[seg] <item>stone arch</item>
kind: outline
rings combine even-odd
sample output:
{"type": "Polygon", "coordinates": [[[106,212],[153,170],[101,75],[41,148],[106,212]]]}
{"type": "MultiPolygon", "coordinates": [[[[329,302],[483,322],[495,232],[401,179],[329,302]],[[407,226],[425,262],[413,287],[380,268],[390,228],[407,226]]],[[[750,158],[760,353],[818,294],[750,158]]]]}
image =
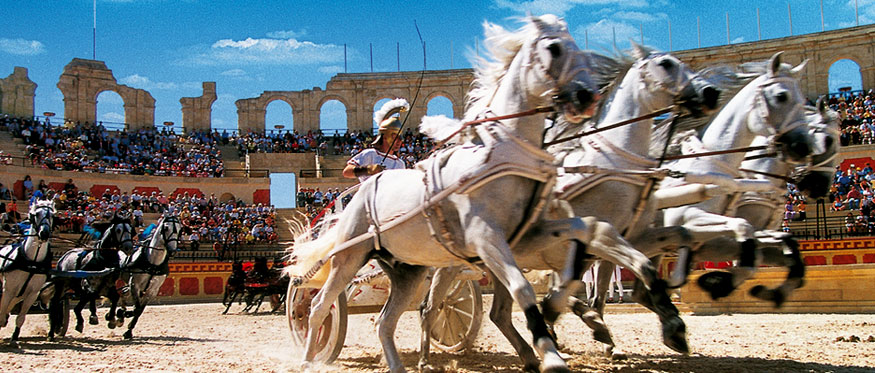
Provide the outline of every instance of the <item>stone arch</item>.
{"type": "MultiPolygon", "coordinates": [[[[116,90],[108,88],[96,93],[93,99],[95,106],[95,113],[94,118],[99,122],[103,121],[99,119],[99,114],[97,110],[99,105],[99,99],[100,95],[107,92],[114,93],[120,97],[124,103],[124,97],[121,96],[116,90]]],[[[119,122],[126,123],[127,121],[126,110],[122,110],[126,112],[121,114],[125,117],[119,122]]],[[[108,128],[117,128],[114,126],[112,126],[108,123],[103,124],[108,128]]],[[[104,96],[105,99],[108,96],[104,96]]],[[[111,122],[116,122],[115,120],[111,122]]]]}
{"type": "Polygon", "coordinates": [[[219,198],[219,202],[225,202],[229,201],[236,200],[235,196],[231,193],[226,192],[226,193],[221,194],[221,195],[219,198]]]}
{"type": "Polygon", "coordinates": [[[350,120],[355,117],[355,113],[354,106],[350,105],[347,99],[341,95],[333,94],[329,94],[321,97],[316,106],[315,105],[317,113],[315,125],[313,129],[314,131],[322,128],[321,117],[322,110],[325,104],[330,101],[337,101],[344,105],[346,113],[346,129],[347,131],[351,130],[350,120]]]}
{"type": "Polygon", "coordinates": [[[65,107],[65,119],[77,122],[96,122],[96,98],[99,93],[106,90],[113,90],[121,96],[124,102],[126,125],[126,129],[150,128],[154,127],[154,121],[155,99],[147,91],[118,84],[110,69],[108,69],[103,61],[90,60],[75,58],[66,65],[57,85],[64,97],[65,107]]]}
{"type": "MultiPolygon", "coordinates": [[[[860,79],[861,87],[862,88],[862,66],[863,66],[860,62],[850,58],[838,58],[833,61],[828,65],[826,69],[827,75],[827,81],[828,87],[830,82],[829,76],[830,78],[830,72],[835,65],[841,61],[851,61],[856,65],[860,79]]],[[[824,94],[829,93],[834,93],[835,91],[831,92],[831,88],[825,92],[823,92],[824,94]]]]}
{"type": "Polygon", "coordinates": [[[289,97],[284,95],[274,95],[265,99],[264,106],[264,130],[267,131],[273,130],[275,128],[268,128],[267,117],[267,109],[270,104],[277,101],[282,102],[288,105],[291,110],[291,119],[288,124],[284,129],[290,131],[298,129],[295,125],[295,120],[294,120],[296,111],[295,108],[295,104],[291,101],[289,97]]]}
{"type": "Polygon", "coordinates": [[[452,106],[452,116],[454,117],[461,118],[464,111],[464,98],[457,98],[452,94],[448,92],[441,90],[434,90],[428,95],[424,101],[427,107],[428,103],[433,99],[440,97],[443,97],[449,100],[452,106]]]}

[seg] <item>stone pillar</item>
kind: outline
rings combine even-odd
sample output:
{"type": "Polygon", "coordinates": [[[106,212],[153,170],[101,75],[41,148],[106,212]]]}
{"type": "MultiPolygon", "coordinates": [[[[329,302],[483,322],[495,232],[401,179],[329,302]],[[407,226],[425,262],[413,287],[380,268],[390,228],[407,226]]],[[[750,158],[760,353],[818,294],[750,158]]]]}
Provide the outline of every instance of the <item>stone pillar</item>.
{"type": "Polygon", "coordinates": [[[867,90],[875,88],[875,66],[868,66],[860,68],[862,83],[862,89],[867,90]]]}
{"type": "Polygon", "coordinates": [[[34,114],[34,98],[37,85],[28,78],[28,69],[15,66],[12,74],[4,79],[0,79],[0,112],[20,117],[32,117],[34,114]]]}
{"type": "Polygon", "coordinates": [[[217,98],[215,82],[203,82],[203,94],[199,97],[184,97],[179,100],[182,106],[182,125],[185,132],[187,133],[192,130],[205,130],[209,131],[211,128],[211,107],[217,98]]]}

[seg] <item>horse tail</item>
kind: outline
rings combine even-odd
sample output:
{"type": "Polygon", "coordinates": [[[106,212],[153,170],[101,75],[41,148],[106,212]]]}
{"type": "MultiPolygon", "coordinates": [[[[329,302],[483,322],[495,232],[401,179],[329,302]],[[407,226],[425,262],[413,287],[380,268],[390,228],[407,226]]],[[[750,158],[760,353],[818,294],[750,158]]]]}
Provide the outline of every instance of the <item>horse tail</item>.
{"type": "Polygon", "coordinates": [[[306,229],[303,233],[296,236],[293,245],[287,249],[287,260],[291,263],[283,269],[283,273],[291,278],[294,283],[311,285],[324,283],[329,273],[329,260],[328,255],[335,246],[338,233],[337,224],[325,229],[316,230],[319,226],[310,229],[306,229]],[[313,237],[313,231],[319,231],[318,237],[313,237]]]}

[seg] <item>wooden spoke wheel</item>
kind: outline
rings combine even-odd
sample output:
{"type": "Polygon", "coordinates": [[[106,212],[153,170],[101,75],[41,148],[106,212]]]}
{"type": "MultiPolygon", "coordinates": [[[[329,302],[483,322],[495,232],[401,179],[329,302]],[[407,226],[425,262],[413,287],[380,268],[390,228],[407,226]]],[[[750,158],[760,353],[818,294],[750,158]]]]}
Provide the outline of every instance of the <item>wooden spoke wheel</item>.
{"type": "MultiPolygon", "coordinates": [[[[316,346],[316,354],[313,362],[332,363],[339,355],[343,347],[346,333],[347,321],[347,301],[345,293],[341,293],[338,299],[331,305],[329,313],[318,332],[316,346]]],[[[306,345],[311,302],[319,289],[294,287],[290,285],[286,297],[286,314],[292,336],[293,343],[302,350],[306,345]]]]}
{"type": "Polygon", "coordinates": [[[449,352],[460,352],[470,347],[476,338],[481,326],[483,314],[482,309],[482,297],[479,282],[472,280],[457,280],[452,284],[447,293],[447,297],[439,307],[439,313],[429,332],[431,344],[442,351],[449,352]]]}

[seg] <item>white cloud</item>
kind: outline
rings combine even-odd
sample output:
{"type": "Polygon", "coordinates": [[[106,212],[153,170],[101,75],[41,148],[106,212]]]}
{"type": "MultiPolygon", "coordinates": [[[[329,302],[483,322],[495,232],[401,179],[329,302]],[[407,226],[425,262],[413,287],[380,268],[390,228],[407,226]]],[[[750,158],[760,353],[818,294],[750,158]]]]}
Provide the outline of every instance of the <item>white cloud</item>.
{"type": "Polygon", "coordinates": [[[40,42],[35,40],[15,39],[0,38],[0,51],[11,54],[20,55],[35,55],[45,53],[45,46],[40,42]]]}
{"type": "Polygon", "coordinates": [[[632,11],[621,11],[615,13],[613,17],[615,18],[632,21],[645,22],[652,22],[662,20],[664,20],[668,18],[667,14],[663,13],[647,13],[632,11]]]}
{"type": "Polygon", "coordinates": [[[527,13],[538,14],[550,13],[562,16],[573,8],[580,6],[616,6],[630,8],[637,8],[646,7],[648,4],[647,0],[531,0],[527,1],[499,0],[494,0],[494,4],[498,8],[510,9],[519,13],[523,14],[527,13]]]}
{"type": "Polygon", "coordinates": [[[109,113],[105,113],[100,116],[99,120],[107,122],[125,123],[125,116],[122,114],[117,113],[113,112],[107,112],[109,113]]]}
{"type": "Polygon", "coordinates": [[[232,70],[227,70],[220,73],[220,75],[224,76],[233,77],[242,77],[247,75],[246,71],[245,71],[241,69],[230,69],[232,70]]]}
{"type": "Polygon", "coordinates": [[[734,44],[741,43],[745,42],[745,38],[740,36],[731,40],[731,44],[734,44]]]}
{"type": "Polygon", "coordinates": [[[299,39],[304,36],[306,36],[306,32],[302,30],[301,31],[285,30],[269,32],[265,36],[275,39],[299,39]]]}
{"type": "Polygon", "coordinates": [[[330,66],[323,66],[318,68],[317,71],[320,73],[333,75],[335,74],[342,73],[344,69],[340,66],[336,65],[332,65],[330,66]]]}
{"type": "Polygon", "coordinates": [[[609,49],[613,49],[614,37],[614,32],[616,32],[616,37],[617,47],[621,49],[628,44],[630,39],[639,40],[640,36],[640,29],[637,27],[624,22],[620,22],[613,20],[603,19],[595,23],[577,27],[574,31],[574,36],[580,46],[585,47],[582,42],[587,34],[590,45],[590,49],[598,49],[596,46],[609,49]]]}
{"type": "Polygon", "coordinates": [[[343,60],[343,46],[331,44],[317,44],[312,42],[293,39],[250,38],[241,40],[223,39],[215,42],[205,50],[196,51],[190,56],[182,60],[181,64],[192,65],[305,65],[337,63],[343,60]]]}
{"type": "Polygon", "coordinates": [[[156,89],[159,90],[171,90],[179,88],[178,84],[171,82],[155,82],[151,81],[148,77],[140,76],[139,74],[135,74],[123,78],[119,80],[120,83],[131,86],[135,88],[150,90],[156,89]]]}

